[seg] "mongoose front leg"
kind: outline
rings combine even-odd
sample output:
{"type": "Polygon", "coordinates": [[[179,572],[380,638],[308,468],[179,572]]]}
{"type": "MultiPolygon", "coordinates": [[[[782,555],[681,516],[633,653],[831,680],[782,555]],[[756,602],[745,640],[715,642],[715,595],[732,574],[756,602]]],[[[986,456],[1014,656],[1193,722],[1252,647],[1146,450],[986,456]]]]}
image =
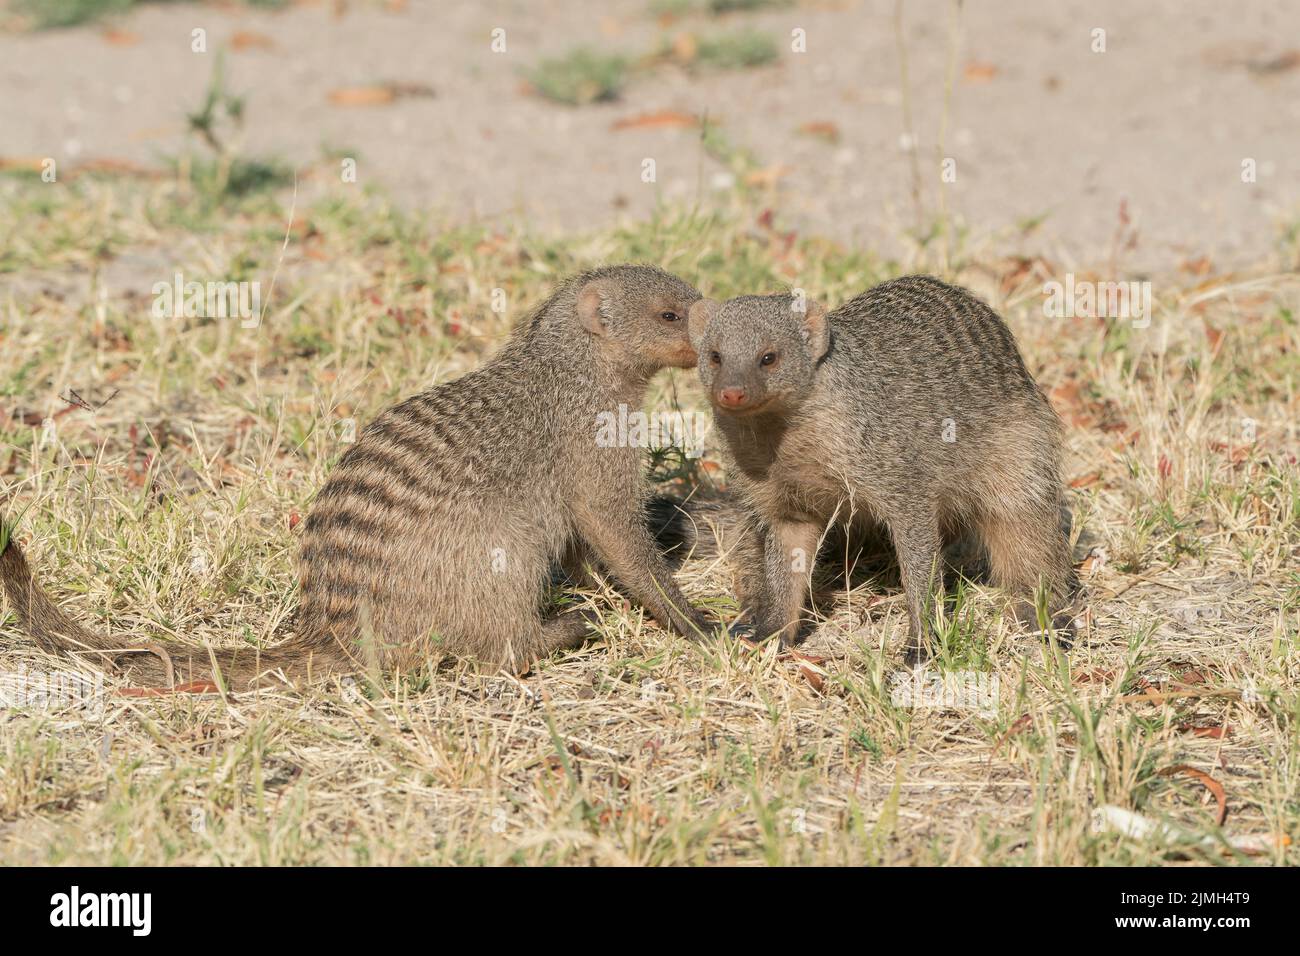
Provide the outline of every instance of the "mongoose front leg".
{"type": "Polygon", "coordinates": [[[755,616],[760,640],[776,635],[783,646],[793,643],[797,637],[807,595],[821,529],[818,524],[807,522],[782,520],[771,523],[765,534],[764,553],[764,593],[755,616]]]}
{"type": "Polygon", "coordinates": [[[712,631],[712,624],[699,612],[692,608],[676,584],[671,570],[659,550],[639,511],[626,507],[601,509],[597,506],[586,506],[577,510],[575,515],[578,532],[630,596],[644,607],[659,622],[692,639],[697,639],[712,631]]]}
{"type": "Polygon", "coordinates": [[[906,516],[890,522],[890,530],[900,568],[900,574],[907,604],[909,621],[909,640],[904,652],[904,659],[910,665],[919,664],[930,657],[931,617],[934,606],[936,588],[942,579],[939,565],[941,541],[936,520],[932,514],[906,516]]]}

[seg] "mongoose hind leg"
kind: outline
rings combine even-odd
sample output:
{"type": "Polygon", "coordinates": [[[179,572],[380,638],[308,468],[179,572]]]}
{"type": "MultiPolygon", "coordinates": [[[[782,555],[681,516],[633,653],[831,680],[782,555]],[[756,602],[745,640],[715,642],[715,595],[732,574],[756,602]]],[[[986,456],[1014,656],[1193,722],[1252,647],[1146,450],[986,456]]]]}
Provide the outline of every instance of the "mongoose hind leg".
{"type": "Polygon", "coordinates": [[[1011,595],[1015,615],[1019,622],[1033,631],[1041,631],[1037,601],[1040,591],[1045,592],[1051,627],[1060,643],[1068,649],[1076,637],[1071,599],[1075,584],[1067,537],[1062,532],[1059,509],[1054,505],[1007,515],[987,515],[981,523],[981,530],[987,550],[993,583],[1011,595]]]}
{"type": "Polygon", "coordinates": [[[583,608],[562,612],[546,619],[536,616],[519,630],[519,637],[500,645],[496,658],[482,661],[489,666],[506,670],[518,676],[526,674],[540,661],[562,650],[572,650],[580,647],[597,634],[601,622],[599,615],[589,609],[583,608]]]}
{"type": "Polygon", "coordinates": [[[539,631],[532,646],[532,652],[534,660],[549,656],[561,650],[571,650],[580,647],[597,634],[602,621],[598,614],[586,607],[563,612],[541,622],[539,631]]]}

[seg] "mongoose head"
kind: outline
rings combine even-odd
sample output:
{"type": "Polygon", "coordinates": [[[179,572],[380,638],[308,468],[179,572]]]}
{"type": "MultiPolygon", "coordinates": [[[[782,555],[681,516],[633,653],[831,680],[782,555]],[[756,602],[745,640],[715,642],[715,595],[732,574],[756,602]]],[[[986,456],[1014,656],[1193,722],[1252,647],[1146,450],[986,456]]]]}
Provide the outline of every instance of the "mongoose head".
{"type": "Polygon", "coordinates": [[[640,265],[620,265],[596,271],[585,276],[578,292],[577,314],[584,327],[601,341],[602,345],[630,365],[649,370],[671,367],[687,368],[696,365],[697,356],[691,345],[687,319],[691,306],[701,298],[699,291],[679,278],[656,267],[640,265]]]}
{"type": "Polygon", "coordinates": [[[721,303],[703,298],[692,307],[689,317],[691,340],[698,354],[698,372],[716,410],[731,415],[747,415],[762,411],[777,411],[795,405],[811,389],[817,365],[830,347],[830,330],[824,308],[818,303],[787,294],[741,296],[721,303]]]}

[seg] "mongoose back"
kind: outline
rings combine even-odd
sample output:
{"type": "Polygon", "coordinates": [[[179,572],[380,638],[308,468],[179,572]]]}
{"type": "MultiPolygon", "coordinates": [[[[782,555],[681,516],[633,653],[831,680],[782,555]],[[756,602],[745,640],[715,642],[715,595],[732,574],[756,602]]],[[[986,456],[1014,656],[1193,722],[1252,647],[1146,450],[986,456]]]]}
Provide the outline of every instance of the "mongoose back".
{"type": "MultiPolygon", "coordinates": [[[[662,623],[691,636],[707,627],[706,619],[687,604],[647,528],[644,507],[649,495],[640,448],[597,446],[597,414],[641,403],[650,378],[663,367],[695,365],[685,317],[699,294],[689,283],[650,266],[616,266],[581,274],[559,288],[487,363],[462,378],[433,387],[386,410],[364,429],[332,471],[305,520],[300,559],[300,603],[295,636],[271,651],[220,650],[215,659],[230,685],[241,690],[270,668],[306,675],[373,666],[401,668],[435,650],[517,670],[558,649],[580,644],[591,631],[585,614],[543,615],[545,591],[556,563],[590,560],[611,572],[625,590],[662,623]]],[[[23,627],[45,650],[69,652],[90,651],[109,663],[123,642],[92,634],[66,618],[38,587],[17,544],[7,540],[0,555],[0,578],[23,627]]],[[[168,648],[158,659],[132,654],[131,675],[158,682],[211,674],[208,650],[168,648]],[[181,655],[184,669],[170,666],[181,655]]]]}
{"type": "Polygon", "coordinates": [[[820,305],[787,295],[744,296],[721,303],[702,299],[690,312],[692,337],[734,485],[756,513],[765,538],[761,594],[751,612],[760,635],[794,639],[804,607],[808,574],[799,570],[816,555],[819,539],[830,522],[869,521],[886,525],[897,555],[909,613],[908,659],[925,657],[942,541],[972,532],[983,545],[993,581],[1013,594],[1017,616],[1028,623],[1036,619],[1035,597],[1041,585],[1065,642],[1072,630],[1067,607],[1074,581],[1067,536],[1061,529],[1060,422],[1029,373],[1005,322],[971,293],[928,276],[909,276],[877,285],[828,315],[820,305]]]}

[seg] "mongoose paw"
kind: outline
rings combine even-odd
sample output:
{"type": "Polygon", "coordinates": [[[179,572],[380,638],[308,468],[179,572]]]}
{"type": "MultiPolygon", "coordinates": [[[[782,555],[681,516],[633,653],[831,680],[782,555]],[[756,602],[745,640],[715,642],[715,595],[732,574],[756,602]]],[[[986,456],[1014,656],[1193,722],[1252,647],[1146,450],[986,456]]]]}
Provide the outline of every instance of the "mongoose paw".
{"type": "Polygon", "coordinates": [[[734,639],[747,641],[752,644],[758,643],[757,629],[752,623],[739,621],[734,621],[727,625],[727,634],[734,639]]]}
{"type": "Polygon", "coordinates": [[[779,651],[784,651],[794,646],[796,641],[790,637],[787,630],[783,630],[777,625],[760,626],[745,620],[737,620],[728,625],[727,631],[730,636],[754,646],[765,644],[769,641],[776,640],[779,651]]]}
{"type": "Polygon", "coordinates": [[[689,615],[683,620],[678,623],[678,629],[684,637],[691,641],[702,641],[711,637],[717,629],[715,622],[702,613],[696,612],[689,615]]]}
{"type": "Polygon", "coordinates": [[[1053,617],[1052,626],[1056,641],[1062,650],[1070,650],[1077,639],[1076,627],[1073,615],[1069,612],[1060,612],[1053,617]]]}
{"type": "Polygon", "coordinates": [[[1073,613],[1069,611],[1060,611],[1053,615],[1049,631],[1039,626],[1037,612],[1032,605],[1025,604],[1017,608],[1016,616],[1020,623],[1031,633],[1037,635],[1045,644],[1054,638],[1060,649],[1067,651],[1071,649],[1077,637],[1073,613]]]}

